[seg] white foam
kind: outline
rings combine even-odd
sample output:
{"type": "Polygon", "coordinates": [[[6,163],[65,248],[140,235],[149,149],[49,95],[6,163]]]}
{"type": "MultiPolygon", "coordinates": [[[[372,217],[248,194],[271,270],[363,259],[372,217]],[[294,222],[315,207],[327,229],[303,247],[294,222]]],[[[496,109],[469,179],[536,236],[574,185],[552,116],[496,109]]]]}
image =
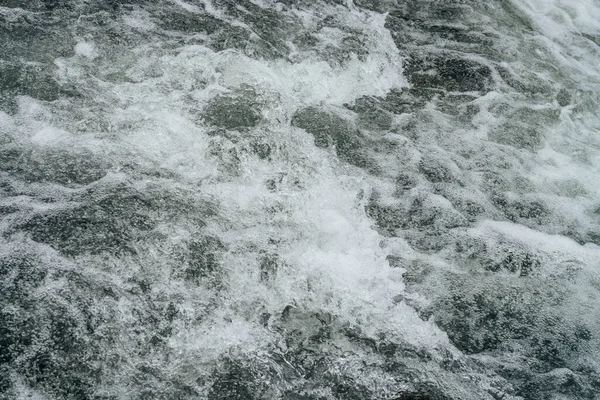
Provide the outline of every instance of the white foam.
{"type": "Polygon", "coordinates": [[[600,271],[600,249],[596,246],[583,246],[571,239],[561,235],[552,235],[534,230],[519,224],[506,221],[491,221],[487,220],[480,223],[478,227],[471,229],[472,233],[487,237],[491,234],[501,234],[518,242],[524,243],[532,248],[548,254],[552,254],[554,258],[554,262],[558,264],[563,260],[569,260],[573,259],[578,260],[590,271],[600,271]]]}
{"type": "MultiPolygon", "coordinates": [[[[401,239],[385,239],[376,232],[364,209],[371,186],[379,186],[383,195],[392,198],[393,184],[378,182],[359,169],[344,164],[328,149],[318,149],[309,133],[289,127],[292,113],[305,106],[339,108],[361,96],[383,96],[390,90],[408,85],[402,74],[402,59],[385,27],[385,15],[360,12],[348,2],[349,9],[337,16],[350,27],[366,34],[369,52],[363,60],[356,57],[335,65],[309,52],[292,54],[292,60],[256,60],[236,50],[216,51],[202,45],[188,45],[162,50],[141,46],[130,53],[132,64],[122,80],[87,79],[88,60],[98,55],[92,42],[79,42],[74,49],[79,57],[57,60],[60,79],[81,85],[88,83],[97,106],[111,126],[88,143],[98,155],[107,150],[123,164],[154,164],[177,174],[176,182],[161,180],[166,189],[183,187],[200,199],[207,199],[219,205],[218,216],[207,218],[206,226],[189,228],[193,222],[166,221],[163,228],[164,241],[183,242],[201,230],[217,235],[227,247],[223,261],[226,291],[215,294],[205,287],[193,288],[172,281],[166,271],[162,281],[154,282],[155,290],[183,298],[181,312],[193,322],[177,326],[167,345],[182,359],[178,365],[214,362],[220,355],[236,351],[253,352],[272,345],[279,337],[255,322],[262,308],[276,316],[290,303],[307,310],[328,312],[341,321],[361,325],[365,335],[374,337],[383,332],[434,351],[438,347],[450,347],[447,336],[431,321],[423,321],[407,303],[393,301],[405,292],[401,268],[391,268],[386,258],[390,251],[414,261],[424,256],[401,239]],[[216,95],[230,93],[243,85],[254,87],[266,109],[260,125],[240,132],[227,132],[235,139],[208,135],[209,128],[201,125],[202,110],[216,95]],[[273,150],[269,163],[244,150],[243,144],[253,139],[268,141],[273,150]],[[277,254],[278,266],[269,278],[260,277],[260,255],[271,251],[277,254]],[[269,190],[264,182],[281,176],[277,190],[269,190]],[[235,166],[228,166],[226,157],[229,150],[235,151],[235,166]],[[199,309],[216,299],[208,317],[199,309]],[[154,64],[164,73],[152,75],[145,73],[154,64]]],[[[582,246],[562,236],[545,234],[510,222],[485,221],[467,232],[475,236],[504,235],[562,260],[579,259],[590,272],[599,265],[600,253],[598,246],[582,246]]],[[[578,178],[597,193],[597,159],[587,173],[573,159],[548,147],[539,152],[528,177],[538,181],[578,178]]],[[[55,146],[76,143],[75,136],[49,123],[48,105],[25,97],[21,98],[18,116],[36,146],[55,146]]],[[[147,14],[137,11],[122,17],[128,26],[147,31],[157,28],[147,14]]],[[[431,209],[446,212],[450,222],[464,222],[448,200],[436,195],[429,198],[431,209]]],[[[486,109],[475,120],[481,139],[496,120],[486,109]]],[[[123,326],[134,322],[131,300],[125,299],[119,304],[123,326]]],[[[162,272],[165,255],[158,251],[143,255],[162,272]]],[[[503,96],[500,92],[491,92],[477,101],[485,108],[503,96]]],[[[536,13],[552,13],[553,8],[537,0],[529,9],[536,13]]],[[[3,112],[0,116],[0,129],[12,130],[14,120],[3,112]]],[[[186,1],[171,1],[188,12],[201,12],[200,8],[186,1]]],[[[439,270],[458,268],[432,256],[431,261],[439,270]]],[[[296,13],[308,25],[317,25],[318,17],[296,13]]],[[[326,36],[335,41],[342,37],[339,31],[329,31],[326,36]]],[[[590,22],[579,15],[572,24],[586,25],[590,22]]],[[[585,208],[578,205],[572,211],[581,218],[585,208]]],[[[205,9],[212,9],[211,3],[204,0],[205,9]]],[[[118,180],[116,174],[105,178],[118,180]]]]}
{"type": "Polygon", "coordinates": [[[32,13],[28,11],[18,7],[8,7],[0,6],[0,15],[2,15],[9,22],[17,22],[22,16],[31,14],[32,13]]]}
{"type": "Polygon", "coordinates": [[[600,17],[600,8],[595,1],[585,0],[574,2],[566,0],[539,0],[527,1],[519,0],[514,2],[519,8],[527,14],[541,34],[538,38],[540,44],[546,45],[546,50],[552,54],[555,61],[561,61],[565,66],[577,69],[586,75],[599,77],[600,73],[596,60],[600,52],[597,45],[580,36],[582,34],[590,34],[594,37],[600,31],[597,22],[600,17]]]}
{"type": "Polygon", "coordinates": [[[156,28],[156,24],[152,20],[150,16],[146,11],[141,10],[137,10],[127,14],[124,14],[122,17],[124,23],[128,26],[140,31],[146,31],[146,32],[154,30],[156,28]]]}
{"type": "Polygon", "coordinates": [[[76,54],[89,59],[94,59],[97,55],[96,49],[94,44],[90,42],[89,42],[81,41],[83,42],[78,42],[75,46],[74,50],[76,54]]]}
{"type": "Polygon", "coordinates": [[[194,5],[189,3],[182,0],[169,0],[173,3],[176,4],[185,10],[192,13],[198,13],[202,12],[202,9],[194,5]]]}
{"type": "Polygon", "coordinates": [[[0,133],[5,134],[9,134],[13,132],[16,127],[15,126],[12,117],[6,113],[2,111],[0,111],[0,133]]]}
{"type": "Polygon", "coordinates": [[[32,143],[43,146],[50,146],[60,144],[73,139],[73,136],[66,131],[48,126],[46,126],[34,134],[31,138],[32,143]]]}

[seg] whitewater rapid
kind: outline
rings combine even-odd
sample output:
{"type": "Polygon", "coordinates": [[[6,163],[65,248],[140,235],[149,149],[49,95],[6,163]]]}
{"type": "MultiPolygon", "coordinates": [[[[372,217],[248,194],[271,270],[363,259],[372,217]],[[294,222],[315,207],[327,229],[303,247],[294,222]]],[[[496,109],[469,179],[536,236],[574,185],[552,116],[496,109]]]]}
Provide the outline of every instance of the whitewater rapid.
{"type": "Polygon", "coordinates": [[[537,0],[452,1],[420,0],[277,1],[265,0],[111,0],[3,0],[0,9],[0,399],[347,399],[600,399],[600,178],[600,94],[600,5],[597,1],[537,0]]]}

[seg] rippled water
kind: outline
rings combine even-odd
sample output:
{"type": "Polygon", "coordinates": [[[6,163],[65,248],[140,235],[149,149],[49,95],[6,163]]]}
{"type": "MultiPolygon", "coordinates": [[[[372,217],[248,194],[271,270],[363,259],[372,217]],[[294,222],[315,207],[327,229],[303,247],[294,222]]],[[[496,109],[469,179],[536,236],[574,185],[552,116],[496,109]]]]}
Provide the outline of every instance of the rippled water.
{"type": "Polygon", "coordinates": [[[154,399],[419,400],[600,399],[600,67],[600,3],[596,0],[0,0],[0,399],[154,399]]]}

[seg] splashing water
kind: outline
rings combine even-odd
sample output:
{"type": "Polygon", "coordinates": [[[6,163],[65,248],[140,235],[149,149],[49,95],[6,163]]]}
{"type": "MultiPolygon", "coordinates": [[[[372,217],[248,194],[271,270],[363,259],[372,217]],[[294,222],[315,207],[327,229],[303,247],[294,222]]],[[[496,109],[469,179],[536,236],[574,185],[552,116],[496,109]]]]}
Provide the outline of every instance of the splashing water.
{"type": "Polygon", "coordinates": [[[195,0],[182,1],[6,0],[0,3],[0,232],[0,398],[71,399],[478,399],[600,399],[600,311],[596,304],[600,290],[600,152],[598,107],[600,88],[600,5],[596,1],[364,0],[345,1],[195,0]]]}

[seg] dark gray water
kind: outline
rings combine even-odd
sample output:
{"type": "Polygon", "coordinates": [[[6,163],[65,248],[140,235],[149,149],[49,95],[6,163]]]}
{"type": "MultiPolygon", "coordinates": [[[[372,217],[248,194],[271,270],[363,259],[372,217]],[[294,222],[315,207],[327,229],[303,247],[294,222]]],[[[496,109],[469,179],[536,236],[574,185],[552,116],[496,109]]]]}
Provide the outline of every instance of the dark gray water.
{"type": "Polygon", "coordinates": [[[600,399],[600,38],[600,3],[596,0],[211,0],[0,0],[0,399],[217,399],[354,400],[371,399],[432,400],[600,399]]]}

